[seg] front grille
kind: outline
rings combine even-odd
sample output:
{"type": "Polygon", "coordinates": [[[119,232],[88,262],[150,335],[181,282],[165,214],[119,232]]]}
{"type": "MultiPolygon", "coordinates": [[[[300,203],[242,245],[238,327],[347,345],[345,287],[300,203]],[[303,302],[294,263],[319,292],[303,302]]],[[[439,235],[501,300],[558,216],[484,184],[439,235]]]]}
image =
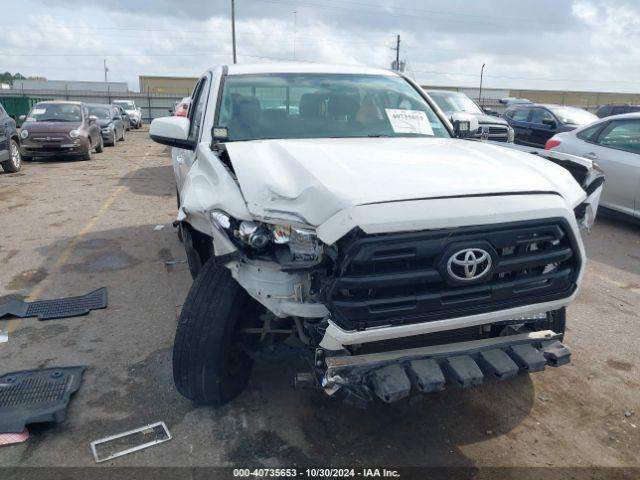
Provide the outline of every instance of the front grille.
{"type": "Polygon", "coordinates": [[[570,228],[564,219],[468,227],[443,230],[374,235],[367,235],[359,230],[353,232],[338,243],[339,253],[339,271],[327,290],[327,303],[335,322],[343,328],[351,330],[383,325],[414,323],[470,315],[564,298],[574,293],[581,262],[579,250],[570,228]],[[446,264],[451,255],[461,249],[481,247],[492,254],[492,271],[483,278],[468,284],[460,284],[448,274],[446,264]]]}
{"type": "Polygon", "coordinates": [[[481,125],[478,130],[478,132],[473,138],[483,139],[483,134],[485,139],[493,141],[504,142],[508,141],[509,134],[508,127],[504,126],[493,126],[481,125]]]}
{"type": "Polygon", "coordinates": [[[487,132],[491,135],[507,135],[509,130],[505,127],[489,127],[487,132]]]}

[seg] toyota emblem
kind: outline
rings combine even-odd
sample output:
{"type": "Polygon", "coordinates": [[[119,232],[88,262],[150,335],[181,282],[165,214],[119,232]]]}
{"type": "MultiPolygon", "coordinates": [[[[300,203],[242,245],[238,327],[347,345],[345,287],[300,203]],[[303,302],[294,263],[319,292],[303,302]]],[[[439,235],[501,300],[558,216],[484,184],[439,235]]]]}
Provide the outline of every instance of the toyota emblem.
{"type": "Polygon", "coordinates": [[[465,282],[476,281],[484,277],[491,272],[492,262],[492,257],[486,250],[479,248],[466,248],[458,251],[451,255],[447,262],[447,272],[450,277],[456,281],[465,282]]]}

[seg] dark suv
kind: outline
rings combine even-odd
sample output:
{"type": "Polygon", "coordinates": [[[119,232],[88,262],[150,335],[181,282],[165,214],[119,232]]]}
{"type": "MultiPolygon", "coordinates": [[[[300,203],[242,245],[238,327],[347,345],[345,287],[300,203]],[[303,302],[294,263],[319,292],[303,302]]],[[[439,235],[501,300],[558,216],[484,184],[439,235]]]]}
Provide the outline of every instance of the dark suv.
{"type": "Polygon", "coordinates": [[[19,136],[16,129],[16,122],[7,114],[2,105],[0,105],[0,164],[5,172],[10,173],[14,173],[19,171],[22,165],[19,141],[19,136]]]}
{"type": "Polygon", "coordinates": [[[592,123],[599,118],[593,114],[583,109],[568,106],[549,104],[520,104],[509,107],[502,116],[515,131],[515,143],[540,148],[544,148],[547,141],[556,134],[573,130],[580,126],[592,123]]]}
{"type": "Polygon", "coordinates": [[[624,104],[607,104],[599,107],[596,114],[599,118],[604,118],[610,116],[623,114],[636,112],[640,112],[640,105],[624,104]]]}

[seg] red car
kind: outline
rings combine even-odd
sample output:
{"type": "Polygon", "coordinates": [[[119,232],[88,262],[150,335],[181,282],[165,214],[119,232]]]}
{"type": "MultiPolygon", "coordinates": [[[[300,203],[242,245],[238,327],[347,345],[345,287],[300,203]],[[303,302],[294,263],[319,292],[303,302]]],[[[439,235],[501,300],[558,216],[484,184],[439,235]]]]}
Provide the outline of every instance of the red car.
{"type": "Polygon", "coordinates": [[[181,102],[178,103],[175,107],[174,116],[187,117],[190,103],[190,97],[184,97],[181,102]]]}

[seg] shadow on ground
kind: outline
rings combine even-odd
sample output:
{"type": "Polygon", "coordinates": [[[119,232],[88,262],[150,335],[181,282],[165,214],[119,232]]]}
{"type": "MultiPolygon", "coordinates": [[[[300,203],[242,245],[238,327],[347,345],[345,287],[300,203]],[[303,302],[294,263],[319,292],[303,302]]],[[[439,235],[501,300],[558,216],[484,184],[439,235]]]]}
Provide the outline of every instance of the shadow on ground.
{"type": "Polygon", "coordinates": [[[119,184],[125,186],[132,192],[139,195],[160,196],[174,195],[175,189],[175,183],[171,164],[166,166],[144,167],[136,170],[128,174],[121,179],[119,184]]]}

